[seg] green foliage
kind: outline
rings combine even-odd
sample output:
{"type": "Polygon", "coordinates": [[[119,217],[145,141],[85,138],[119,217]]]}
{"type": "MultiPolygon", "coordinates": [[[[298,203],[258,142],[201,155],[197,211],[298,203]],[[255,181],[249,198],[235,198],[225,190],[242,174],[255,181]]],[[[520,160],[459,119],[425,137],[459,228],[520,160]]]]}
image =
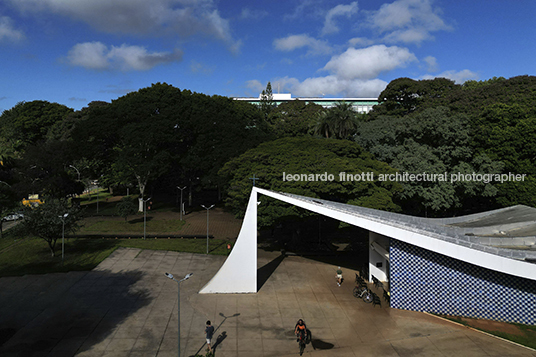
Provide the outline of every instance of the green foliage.
{"type": "Polygon", "coordinates": [[[445,78],[437,78],[430,80],[422,80],[418,81],[408,78],[400,78],[391,81],[378,97],[379,105],[375,106],[372,114],[373,116],[382,115],[386,115],[400,117],[418,111],[447,104],[452,93],[460,91],[460,86],[455,84],[453,81],[445,78]]]}
{"type": "Polygon", "coordinates": [[[135,182],[142,192],[151,183],[158,182],[160,186],[175,187],[178,181],[184,182],[200,180],[203,186],[215,187],[218,181],[217,172],[226,161],[265,140],[269,131],[261,113],[255,106],[220,96],[209,96],[180,90],[164,83],[158,83],[117,99],[110,104],[95,106],[87,113],[87,119],[77,123],[72,133],[73,141],[78,144],[77,150],[82,158],[94,161],[93,177],[108,185],[128,185],[135,182]]]}
{"type": "Polygon", "coordinates": [[[315,117],[325,109],[323,107],[317,104],[298,100],[285,102],[272,109],[267,119],[271,129],[278,138],[291,136],[290,137],[307,135],[314,124],[315,117]]]}
{"type": "Polygon", "coordinates": [[[270,81],[269,83],[268,81],[266,89],[262,91],[261,96],[260,110],[263,112],[265,116],[268,116],[275,106],[275,104],[273,101],[273,93],[271,85],[270,81]]]}
{"type": "Polygon", "coordinates": [[[355,134],[358,126],[358,113],[355,112],[350,104],[345,102],[339,102],[335,107],[322,111],[316,115],[316,120],[312,128],[313,133],[316,135],[328,138],[343,139],[349,139],[355,134]]]}
{"type": "MultiPolygon", "coordinates": [[[[394,193],[401,189],[398,184],[390,182],[368,181],[339,181],[339,173],[344,172],[355,175],[370,172],[376,177],[381,173],[394,173],[395,171],[387,165],[376,160],[359,146],[348,141],[303,137],[299,138],[286,138],[264,143],[227,163],[220,172],[225,181],[228,182],[226,204],[237,215],[243,215],[251,190],[252,184],[250,178],[254,174],[260,179],[256,185],[263,188],[341,202],[358,204],[368,207],[398,212],[399,207],[392,199],[394,193]],[[334,174],[334,181],[290,181],[282,179],[284,174],[334,174]]],[[[286,217],[304,217],[310,214],[298,208],[263,196],[259,211],[259,226],[270,226],[286,217]]]]}
{"type": "MultiPolygon", "coordinates": [[[[465,211],[479,210],[498,205],[528,204],[533,206],[536,193],[533,181],[536,177],[535,157],[536,147],[536,76],[520,76],[507,79],[496,77],[483,81],[468,81],[463,86],[454,85],[450,80],[440,79],[417,81],[407,78],[400,78],[391,82],[379,98],[380,104],[374,107],[368,118],[377,123],[362,127],[358,142],[382,159],[396,167],[403,168],[409,164],[401,162],[401,150],[407,150],[403,140],[413,140],[419,144],[425,144],[417,133],[423,128],[417,128],[410,136],[403,127],[411,124],[406,117],[442,106],[449,108],[452,115],[456,114],[465,115],[464,127],[449,127],[439,122],[438,131],[445,132],[445,141],[454,140],[455,145],[444,145],[436,141],[438,137],[433,137],[428,146],[437,147],[432,153],[438,158],[437,165],[430,162],[429,168],[442,169],[439,163],[451,156],[455,159],[445,163],[448,169],[461,172],[500,172],[527,175],[525,182],[509,182],[492,186],[470,183],[458,184],[455,193],[462,199],[452,201],[454,207],[461,207],[465,211]],[[460,157],[463,151],[471,154],[471,159],[460,157]]],[[[433,205],[445,210],[449,204],[433,205]]],[[[406,188],[404,194],[412,193],[406,188]]],[[[422,156],[427,157],[424,149],[422,156]]],[[[421,164],[423,170],[427,165],[421,164]]]]}
{"type": "MultiPolygon", "coordinates": [[[[470,123],[466,116],[452,113],[448,108],[439,107],[434,109],[427,109],[417,114],[405,116],[400,118],[381,116],[375,120],[360,124],[356,141],[380,160],[403,172],[414,174],[428,173],[435,174],[446,174],[449,179],[451,174],[464,173],[499,173],[503,167],[500,163],[489,159],[486,155],[475,155],[471,146],[470,123]]],[[[406,210],[417,214],[428,213],[437,215],[467,206],[468,202],[477,203],[476,197],[490,197],[496,194],[497,190],[491,183],[477,182],[453,182],[445,181],[413,181],[403,182],[404,189],[398,196],[404,201],[406,210]]]]}
{"type": "Polygon", "coordinates": [[[124,217],[126,222],[129,215],[132,215],[136,213],[138,208],[137,199],[129,196],[124,196],[121,200],[116,206],[117,214],[118,212],[119,216],[124,217]]]}
{"type": "Polygon", "coordinates": [[[49,247],[52,257],[55,257],[55,247],[57,239],[62,237],[64,228],[66,234],[76,232],[79,228],[78,222],[81,218],[79,206],[71,206],[66,199],[57,199],[47,198],[43,204],[33,208],[27,207],[23,210],[24,216],[24,220],[15,227],[17,231],[22,235],[29,234],[45,240],[49,247]]]}
{"type": "Polygon", "coordinates": [[[30,102],[20,102],[12,108],[4,111],[0,117],[0,133],[2,138],[0,152],[5,153],[12,151],[11,155],[19,155],[28,144],[33,144],[45,139],[48,131],[55,123],[60,122],[69,114],[73,112],[72,109],[60,104],[37,100],[30,102]]]}

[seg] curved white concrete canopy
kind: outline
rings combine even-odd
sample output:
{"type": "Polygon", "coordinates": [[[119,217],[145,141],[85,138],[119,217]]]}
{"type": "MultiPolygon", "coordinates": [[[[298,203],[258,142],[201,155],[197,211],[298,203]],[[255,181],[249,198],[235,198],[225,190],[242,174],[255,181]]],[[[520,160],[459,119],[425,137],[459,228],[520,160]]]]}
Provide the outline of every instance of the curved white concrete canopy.
{"type": "Polygon", "coordinates": [[[471,238],[457,231],[456,227],[448,226],[435,223],[440,221],[392,213],[319,199],[272,191],[256,187],[253,187],[242,227],[233,251],[220,270],[207,285],[201,289],[200,293],[217,293],[256,292],[256,268],[257,230],[256,223],[257,193],[262,194],[340,221],[435,252],[463,261],[492,270],[536,281],[536,265],[520,259],[531,258],[536,255],[532,252],[515,251],[485,246],[471,241],[471,238]],[[254,265],[251,258],[255,259],[254,265]]]}

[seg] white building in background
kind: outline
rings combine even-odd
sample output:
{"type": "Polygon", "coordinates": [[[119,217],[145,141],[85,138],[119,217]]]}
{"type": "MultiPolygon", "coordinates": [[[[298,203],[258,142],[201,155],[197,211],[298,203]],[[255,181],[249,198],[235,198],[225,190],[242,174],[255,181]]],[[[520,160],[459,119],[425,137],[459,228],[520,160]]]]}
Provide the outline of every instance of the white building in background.
{"type": "MultiPolygon", "coordinates": [[[[314,103],[322,106],[325,108],[330,108],[343,101],[351,104],[354,110],[359,113],[367,113],[372,110],[373,106],[378,104],[377,98],[336,98],[314,97],[300,97],[292,98],[291,93],[274,93],[272,96],[272,101],[277,105],[295,100],[303,101],[307,103],[314,103]]],[[[262,97],[260,94],[259,97],[232,97],[235,100],[245,101],[256,105],[260,105],[262,97]]]]}

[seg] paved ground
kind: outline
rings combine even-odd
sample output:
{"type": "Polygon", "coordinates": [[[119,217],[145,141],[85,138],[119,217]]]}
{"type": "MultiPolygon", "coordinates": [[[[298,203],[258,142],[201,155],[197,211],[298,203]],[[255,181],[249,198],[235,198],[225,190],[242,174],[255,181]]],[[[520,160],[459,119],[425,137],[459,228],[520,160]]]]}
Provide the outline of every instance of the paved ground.
{"type": "Polygon", "coordinates": [[[341,288],[334,283],[334,266],[300,257],[282,257],[275,253],[259,252],[260,276],[269,276],[257,294],[201,295],[196,292],[214,275],[226,257],[159,251],[141,251],[137,249],[119,249],[91,272],[76,272],[0,279],[0,340],[10,338],[0,349],[0,356],[160,356],[177,356],[177,284],[163,276],[164,271],[180,277],[193,271],[193,277],[181,284],[181,356],[192,356],[205,350],[203,330],[206,319],[211,319],[216,329],[216,356],[298,356],[298,347],[292,333],[296,320],[303,317],[313,336],[313,343],[307,346],[305,355],[322,357],[385,356],[536,356],[536,352],[436,318],[425,314],[372,306],[354,298],[351,294],[354,271],[344,269],[346,281],[341,288]]]}

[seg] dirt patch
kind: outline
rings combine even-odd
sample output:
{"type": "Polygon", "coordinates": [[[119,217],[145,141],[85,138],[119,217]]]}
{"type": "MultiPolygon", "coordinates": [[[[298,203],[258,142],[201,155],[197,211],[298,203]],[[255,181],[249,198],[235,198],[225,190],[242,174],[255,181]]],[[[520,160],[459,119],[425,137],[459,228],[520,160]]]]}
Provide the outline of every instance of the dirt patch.
{"type": "MultiPolygon", "coordinates": [[[[183,216],[185,224],[179,231],[159,232],[150,232],[151,222],[157,221],[174,220],[179,220],[180,214],[171,210],[161,211],[157,210],[147,212],[147,232],[151,233],[180,235],[181,234],[195,236],[204,236],[207,232],[207,215],[206,210],[190,212],[183,216]]],[[[230,213],[218,207],[214,207],[209,214],[209,234],[216,239],[233,240],[237,237],[241,226],[242,220],[236,218],[230,213]]],[[[86,217],[81,223],[87,226],[90,226],[98,222],[107,221],[115,221],[119,222],[124,221],[124,218],[117,216],[94,216],[86,217]]],[[[143,220],[143,215],[138,214],[127,217],[129,222],[143,220]]],[[[92,231],[91,234],[108,233],[110,232],[104,232],[92,231]]],[[[115,232],[118,233],[132,233],[130,232],[115,232]]]]}

